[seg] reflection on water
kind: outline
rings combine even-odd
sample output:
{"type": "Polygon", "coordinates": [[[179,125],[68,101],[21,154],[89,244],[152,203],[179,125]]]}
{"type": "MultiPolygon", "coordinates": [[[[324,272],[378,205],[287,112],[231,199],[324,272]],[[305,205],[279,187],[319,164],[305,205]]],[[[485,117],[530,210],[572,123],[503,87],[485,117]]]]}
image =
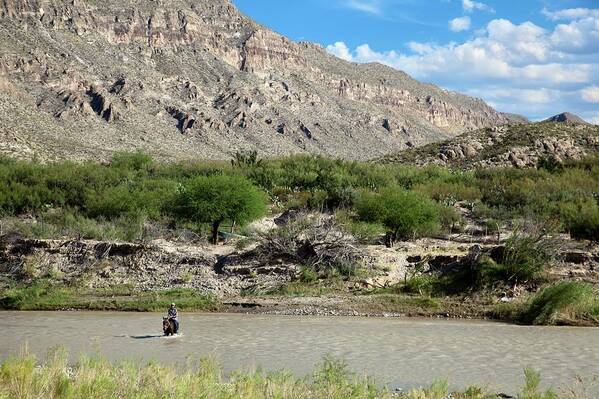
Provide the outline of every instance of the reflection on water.
{"type": "Polygon", "coordinates": [[[499,391],[512,392],[522,384],[523,367],[532,366],[541,371],[545,385],[561,386],[573,384],[577,375],[589,378],[599,374],[599,329],[550,327],[523,327],[496,323],[424,320],[364,318],[313,318],[231,315],[184,314],[181,321],[182,335],[168,338],[161,336],[162,320],[160,315],[116,313],[1,312],[0,317],[0,357],[17,352],[26,342],[32,352],[42,356],[50,347],[67,346],[74,359],[81,353],[97,351],[112,360],[130,359],[147,361],[152,360],[183,362],[190,357],[195,358],[210,356],[217,358],[227,371],[243,367],[263,366],[269,369],[288,369],[305,376],[327,353],[345,359],[353,370],[375,376],[378,381],[391,387],[407,388],[427,384],[438,378],[448,378],[453,385],[462,387],[474,383],[499,391]]]}

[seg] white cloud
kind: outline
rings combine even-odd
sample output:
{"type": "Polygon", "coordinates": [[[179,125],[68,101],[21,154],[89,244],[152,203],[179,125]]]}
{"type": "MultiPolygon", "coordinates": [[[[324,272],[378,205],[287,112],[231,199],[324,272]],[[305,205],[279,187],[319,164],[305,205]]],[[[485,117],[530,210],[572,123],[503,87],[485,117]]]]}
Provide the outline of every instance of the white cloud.
{"type": "Polygon", "coordinates": [[[495,12],[494,11],[490,6],[489,6],[483,3],[471,0],[462,0],[462,4],[464,11],[468,12],[472,12],[476,10],[481,11],[495,12]]]}
{"type": "Polygon", "coordinates": [[[560,50],[571,53],[586,53],[599,52],[599,16],[595,17],[590,17],[579,20],[573,21],[567,24],[561,24],[557,25],[551,37],[551,42],[560,50]]]}
{"type": "Polygon", "coordinates": [[[566,9],[554,11],[550,11],[546,8],[542,9],[542,14],[549,19],[553,21],[564,20],[573,20],[585,18],[590,17],[599,17],[599,9],[577,8],[566,9]]]}
{"type": "MultiPolygon", "coordinates": [[[[524,113],[536,121],[566,110],[581,115],[592,122],[599,123],[597,108],[599,101],[599,9],[572,9],[552,12],[551,17],[548,10],[543,13],[556,22],[551,27],[542,27],[531,22],[518,23],[505,19],[493,19],[484,28],[472,32],[472,37],[464,41],[441,44],[426,42],[408,42],[404,51],[378,51],[366,43],[352,49],[341,42],[328,46],[327,51],[344,59],[362,63],[378,62],[406,72],[417,79],[433,82],[441,86],[482,98],[500,110],[508,112],[524,113]]],[[[465,27],[458,24],[454,28],[465,27]]]]}
{"type": "Polygon", "coordinates": [[[417,54],[423,54],[432,53],[435,49],[433,44],[429,43],[410,42],[409,41],[408,46],[410,50],[417,54]]]}
{"type": "Polygon", "coordinates": [[[350,50],[347,45],[343,42],[336,42],[336,43],[332,45],[328,45],[326,48],[327,52],[344,60],[349,61],[353,61],[353,55],[352,55],[350,50]]]}
{"type": "Polygon", "coordinates": [[[469,16],[465,16],[463,17],[455,18],[450,21],[449,20],[449,25],[450,29],[454,32],[459,32],[469,30],[471,25],[471,20],[469,16]]]}
{"type": "Polygon", "coordinates": [[[599,87],[597,86],[590,86],[580,90],[580,92],[581,96],[584,101],[591,103],[599,103],[599,87]]]}
{"type": "Polygon", "coordinates": [[[473,32],[473,37],[465,41],[440,44],[425,42],[409,42],[405,51],[377,51],[366,43],[350,50],[342,41],[328,47],[328,51],[345,59],[360,63],[378,62],[406,72],[418,79],[433,82],[445,87],[480,97],[504,111],[525,113],[535,119],[543,119],[550,115],[567,110],[583,115],[596,112],[596,105],[599,101],[599,17],[593,17],[591,13],[585,12],[583,17],[562,23],[556,23],[552,28],[543,28],[531,22],[517,24],[506,19],[491,20],[484,29],[473,32]]]}
{"type": "Polygon", "coordinates": [[[375,52],[368,44],[361,45],[352,51],[342,42],[329,47],[329,52],[347,60],[358,62],[379,62],[403,70],[419,78],[438,80],[443,81],[450,77],[467,81],[479,81],[487,79],[519,79],[534,84],[542,83],[551,86],[562,84],[576,84],[587,83],[599,69],[599,58],[587,60],[564,51],[554,38],[558,29],[550,32],[530,22],[517,25],[505,19],[496,19],[488,23],[485,33],[463,43],[449,43],[445,45],[412,42],[407,45],[412,54],[405,54],[394,51],[375,52]]]}
{"type": "Polygon", "coordinates": [[[545,104],[549,103],[553,101],[553,95],[549,90],[545,89],[531,90],[524,89],[522,90],[509,90],[505,93],[504,98],[517,98],[521,101],[526,103],[545,104]]]}
{"type": "Polygon", "coordinates": [[[382,13],[381,5],[378,0],[346,0],[342,3],[345,7],[364,12],[372,14],[379,15],[382,13]]]}

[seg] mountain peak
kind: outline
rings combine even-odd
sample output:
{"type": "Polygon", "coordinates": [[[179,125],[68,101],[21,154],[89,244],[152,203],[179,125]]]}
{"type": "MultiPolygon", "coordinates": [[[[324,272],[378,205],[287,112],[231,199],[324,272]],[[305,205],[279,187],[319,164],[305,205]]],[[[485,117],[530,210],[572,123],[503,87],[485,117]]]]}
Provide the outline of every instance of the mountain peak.
{"type": "Polygon", "coordinates": [[[555,115],[544,121],[547,122],[552,122],[572,124],[588,124],[587,122],[580,117],[574,114],[568,112],[564,112],[557,115],[555,115]]]}

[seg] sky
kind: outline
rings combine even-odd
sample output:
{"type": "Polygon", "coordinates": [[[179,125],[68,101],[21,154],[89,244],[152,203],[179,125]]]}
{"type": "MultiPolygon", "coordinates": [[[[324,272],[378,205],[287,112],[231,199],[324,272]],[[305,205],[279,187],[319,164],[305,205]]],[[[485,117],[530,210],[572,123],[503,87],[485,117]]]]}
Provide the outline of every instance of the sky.
{"type": "Polygon", "coordinates": [[[417,79],[483,99],[500,111],[522,114],[533,120],[540,120],[565,111],[573,112],[593,123],[599,124],[599,0],[312,0],[232,0],[242,11],[258,22],[296,41],[308,41],[321,44],[330,53],[352,62],[379,62],[408,73],[417,79]]]}

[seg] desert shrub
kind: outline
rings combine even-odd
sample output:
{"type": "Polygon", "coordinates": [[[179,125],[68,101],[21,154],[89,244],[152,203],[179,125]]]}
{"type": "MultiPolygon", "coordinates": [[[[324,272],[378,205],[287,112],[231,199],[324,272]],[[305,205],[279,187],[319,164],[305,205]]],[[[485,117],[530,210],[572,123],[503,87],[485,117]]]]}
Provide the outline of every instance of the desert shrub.
{"type": "Polygon", "coordinates": [[[538,279],[547,268],[554,257],[556,249],[556,245],[555,241],[549,238],[542,229],[537,231],[527,232],[517,229],[507,241],[500,259],[495,267],[487,271],[487,277],[495,277],[495,279],[502,279],[509,282],[524,282],[538,279]]]}
{"type": "Polygon", "coordinates": [[[573,238],[582,239],[599,240],[599,205],[596,199],[585,199],[574,202],[567,203],[561,205],[560,211],[564,218],[566,226],[573,238]]]}
{"type": "Polygon", "coordinates": [[[211,176],[198,176],[186,185],[180,187],[173,202],[172,213],[176,218],[198,224],[211,223],[212,231],[212,242],[217,244],[219,228],[223,222],[228,221],[243,224],[254,220],[262,216],[266,213],[265,195],[244,177],[236,175],[215,175],[211,176]]]}
{"type": "Polygon", "coordinates": [[[436,285],[437,291],[449,294],[455,294],[467,291],[475,291],[491,287],[541,281],[554,256],[556,245],[554,241],[546,236],[542,230],[537,232],[533,230],[526,232],[517,229],[503,246],[488,252],[479,247],[473,247],[468,257],[464,258],[459,267],[441,275],[436,285]]]}
{"type": "Polygon", "coordinates": [[[555,254],[557,243],[546,235],[542,229],[532,229],[527,233],[518,228],[509,238],[501,251],[495,255],[493,260],[487,256],[482,256],[470,267],[468,276],[463,276],[464,281],[468,281],[474,288],[494,284],[498,282],[517,283],[523,283],[538,280],[550,266],[555,254]]]}
{"type": "Polygon", "coordinates": [[[592,286],[587,284],[575,282],[561,282],[542,290],[533,297],[528,306],[521,317],[524,322],[531,324],[542,324],[540,325],[567,323],[575,322],[581,320],[588,320],[599,321],[599,296],[592,286]]]}
{"type": "Polygon", "coordinates": [[[456,208],[452,206],[447,206],[441,205],[438,207],[439,221],[440,225],[444,230],[450,232],[448,233],[462,231],[465,221],[456,208]]]}
{"type": "Polygon", "coordinates": [[[408,278],[398,286],[400,292],[411,294],[415,294],[429,296],[436,292],[439,282],[438,278],[436,276],[425,274],[417,274],[419,275],[414,275],[408,278]]]}
{"type": "Polygon", "coordinates": [[[466,201],[473,202],[479,200],[482,195],[478,187],[471,184],[467,184],[460,182],[431,181],[426,183],[415,186],[414,190],[423,194],[443,204],[452,206],[459,201],[466,201]]]}
{"type": "Polygon", "coordinates": [[[349,212],[344,210],[336,212],[335,217],[339,223],[341,228],[345,230],[349,234],[356,238],[358,242],[365,245],[377,244],[385,233],[385,227],[379,223],[363,222],[355,219],[353,215],[349,212]]]}
{"type": "MultiPolygon", "coordinates": [[[[519,170],[511,168],[462,172],[436,166],[379,165],[346,161],[318,156],[301,155],[260,161],[251,154],[241,157],[233,163],[220,161],[184,162],[163,164],[142,153],[118,153],[109,164],[64,162],[44,164],[0,158],[0,217],[26,215],[39,217],[49,210],[59,208],[102,223],[141,213],[153,222],[164,222],[164,215],[169,213],[179,185],[188,186],[189,181],[201,176],[242,175],[265,190],[276,206],[324,211],[353,208],[362,191],[380,193],[394,191],[397,186],[445,205],[461,201],[466,205],[471,204],[474,216],[483,219],[493,218],[503,223],[518,218],[555,222],[560,231],[571,232],[573,237],[593,239],[597,237],[599,185],[599,164],[597,157],[564,163],[558,167],[519,170]]],[[[441,222],[447,228],[455,222],[447,210],[439,209],[441,222]]],[[[413,236],[415,231],[407,228],[406,235],[413,236]]],[[[39,231],[46,235],[60,232],[39,231]]],[[[415,234],[424,234],[419,228],[415,234]]]]}
{"type": "Polygon", "coordinates": [[[360,267],[363,254],[357,247],[356,239],[345,232],[333,217],[310,214],[298,214],[287,222],[284,226],[262,233],[261,238],[261,245],[256,249],[261,256],[270,259],[278,259],[283,258],[311,269],[320,276],[327,277],[338,275],[349,276],[355,274],[360,267]]]}
{"type": "Polygon", "coordinates": [[[356,202],[355,208],[360,220],[367,222],[377,222],[383,224],[394,238],[410,238],[420,234],[430,233],[438,228],[439,220],[439,213],[438,206],[431,200],[417,193],[392,187],[383,189],[379,193],[369,192],[362,192],[356,202]]]}
{"type": "Polygon", "coordinates": [[[302,267],[300,271],[299,280],[304,283],[310,283],[314,282],[318,280],[318,276],[316,272],[311,268],[307,267],[302,267]]]}
{"type": "Polygon", "coordinates": [[[128,152],[120,152],[115,154],[112,158],[111,162],[111,166],[118,169],[122,169],[132,171],[140,171],[149,169],[153,165],[153,160],[151,156],[142,152],[126,153],[128,152]]]}

